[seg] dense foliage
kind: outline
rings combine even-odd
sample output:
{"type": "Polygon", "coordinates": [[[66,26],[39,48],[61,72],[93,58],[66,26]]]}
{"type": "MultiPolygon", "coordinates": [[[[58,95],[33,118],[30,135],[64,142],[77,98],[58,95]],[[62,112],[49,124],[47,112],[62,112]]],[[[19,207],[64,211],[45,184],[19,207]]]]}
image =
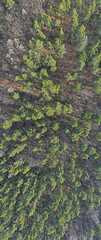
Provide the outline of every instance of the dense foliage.
{"type": "MultiPolygon", "coordinates": [[[[0,170],[1,174],[0,179],[1,184],[0,189],[0,213],[1,217],[0,228],[2,240],[35,240],[62,239],[66,232],[70,222],[82,213],[82,207],[84,204],[87,211],[91,211],[96,207],[100,207],[101,197],[101,189],[100,185],[101,177],[100,149],[97,146],[97,142],[101,142],[101,133],[99,129],[101,121],[101,114],[95,112],[91,107],[91,110],[85,110],[85,105],[82,113],[78,115],[77,110],[72,106],[71,95],[80,94],[86,85],[81,80],[80,76],[86,68],[90,67],[93,78],[92,83],[92,92],[99,95],[101,92],[100,61],[101,63],[101,43],[100,45],[99,35],[93,45],[88,44],[89,38],[87,34],[87,28],[91,17],[99,18],[100,1],[92,1],[85,6],[85,1],[79,0],[72,1],[68,0],[62,0],[50,5],[46,12],[42,14],[40,22],[34,21],[34,27],[33,38],[30,40],[28,54],[23,56],[23,61],[25,65],[25,71],[20,75],[15,77],[15,82],[19,83],[20,90],[15,92],[12,97],[19,106],[18,110],[12,116],[10,120],[6,120],[3,124],[3,130],[2,139],[0,145],[3,155],[0,164],[0,170]],[[76,66],[72,72],[66,72],[64,81],[68,90],[69,88],[68,97],[63,102],[60,97],[63,92],[62,83],[54,79],[59,73],[58,65],[64,60],[64,56],[68,56],[68,48],[66,30],[70,23],[69,36],[70,41],[74,45],[76,54],[75,58],[76,66]],[[33,153],[33,161],[37,161],[40,157],[40,166],[31,167],[30,158],[28,163],[25,159],[25,152],[33,153]],[[94,138],[94,143],[89,139],[94,138]],[[93,130],[96,126],[97,132],[93,130]],[[89,162],[91,170],[89,170],[89,162]]],[[[100,240],[101,234],[101,224],[95,224],[92,229],[88,229],[86,234],[90,236],[93,234],[93,239],[100,240]]],[[[9,5],[11,1],[7,1],[9,5]]]]}

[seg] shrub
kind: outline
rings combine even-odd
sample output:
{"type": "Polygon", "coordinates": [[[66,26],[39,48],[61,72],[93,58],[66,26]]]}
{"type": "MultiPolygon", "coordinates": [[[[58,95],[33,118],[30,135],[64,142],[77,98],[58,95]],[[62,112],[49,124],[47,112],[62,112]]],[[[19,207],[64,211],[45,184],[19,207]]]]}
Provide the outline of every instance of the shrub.
{"type": "Polygon", "coordinates": [[[101,141],[101,132],[97,132],[96,137],[97,141],[101,141]]]}

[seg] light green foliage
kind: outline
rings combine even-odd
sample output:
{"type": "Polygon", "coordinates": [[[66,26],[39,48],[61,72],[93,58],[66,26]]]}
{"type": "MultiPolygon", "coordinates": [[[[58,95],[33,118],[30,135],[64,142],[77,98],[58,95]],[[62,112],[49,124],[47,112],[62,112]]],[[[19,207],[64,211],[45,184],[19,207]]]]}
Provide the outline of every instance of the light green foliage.
{"type": "Polygon", "coordinates": [[[3,124],[3,128],[5,129],[9,129],[12,125],[12,121],[10,120],[6,120],[3,124]]]}

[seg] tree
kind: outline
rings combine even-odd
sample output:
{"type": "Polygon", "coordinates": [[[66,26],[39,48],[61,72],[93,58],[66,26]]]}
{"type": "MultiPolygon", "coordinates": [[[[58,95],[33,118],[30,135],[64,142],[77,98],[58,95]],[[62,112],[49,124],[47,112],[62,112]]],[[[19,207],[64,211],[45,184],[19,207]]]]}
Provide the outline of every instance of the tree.
{"type": "Polygon", "coordinates": [[[101,141],[101,132],[97,132],[96,135],[96,139],[97,141],[101,141]]]}
{"type": "Polygon", "coordinates": [[[72,88],[73,93],[74,92],[80,90],[81,90],[82,84],[83,83],[75,82],[74,86],[72,88]]]}
{"type": "Polygon", "coordinates": [[[78,20],[78,15],[75,7],[72,11],[72,21],[71,32],[71,36],[73,36],[77,28],[79,23],[78,20]]]}

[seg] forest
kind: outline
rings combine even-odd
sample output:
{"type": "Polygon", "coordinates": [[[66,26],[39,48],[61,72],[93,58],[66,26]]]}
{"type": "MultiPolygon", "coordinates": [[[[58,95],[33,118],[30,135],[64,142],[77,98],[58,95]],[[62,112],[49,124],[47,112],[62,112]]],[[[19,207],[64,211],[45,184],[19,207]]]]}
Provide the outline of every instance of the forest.
{"type": "MultiPolygon", "coordinates": [[[[75,219],[79,219],[87,213],[91,213],[96,210],[100,213],[99,221],[90,221],[88,225],[84,223],[85,238],[81,239],[94,240],[101,240],[101,134],[101,0],[53,0],[48,3],[39,19],[33,22],[33,36],[28,43],[28,49],[25,55],[21,55],[23,68],[22,73],[17,75],[14,80],[16,90],[10,94],[15,104],[14,114],[4,121],[0,128],[2,131],[2,137],[0,143],[0,151],[3,153],[0,161],[0,234],[1,240],[70,240],[68,232],[72,223],[75,219]]],[[[17,5],[17,1],[9,0],[1,0],[8,11],[16,11],[17,5]]]]}

